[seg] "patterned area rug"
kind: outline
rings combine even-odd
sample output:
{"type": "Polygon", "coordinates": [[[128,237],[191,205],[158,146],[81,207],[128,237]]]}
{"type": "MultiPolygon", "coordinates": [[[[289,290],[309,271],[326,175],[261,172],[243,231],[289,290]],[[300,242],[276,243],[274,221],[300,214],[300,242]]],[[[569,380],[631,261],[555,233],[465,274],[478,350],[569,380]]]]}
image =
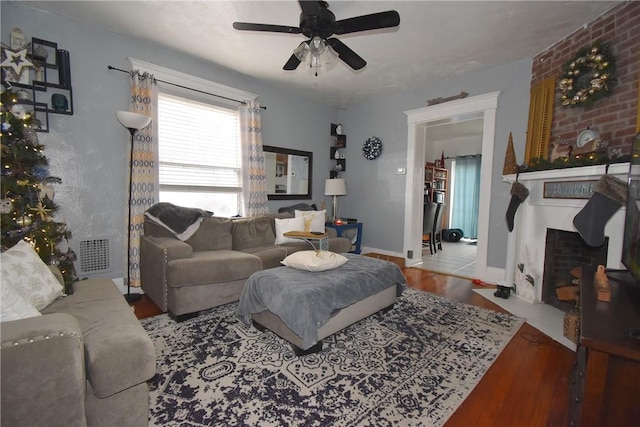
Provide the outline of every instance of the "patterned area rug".
{"type": "Polygon", "coordinates": [[[442,426],[472,390],[524,321],[514,316],[463,304],[453,300],[408,288],[390,311],[373,315],[324,340],[324,349],[319,353],[297,358],[286,342],[271,332],[262,333],[236,320],[233,313],[238,303],[228,304],[205,312],[198,317],[178,324],[164,314],[141,321],[156,347],[158,372],[150,384],[150,426],[241,426],[362,426],[367,425],[442,426]]]}

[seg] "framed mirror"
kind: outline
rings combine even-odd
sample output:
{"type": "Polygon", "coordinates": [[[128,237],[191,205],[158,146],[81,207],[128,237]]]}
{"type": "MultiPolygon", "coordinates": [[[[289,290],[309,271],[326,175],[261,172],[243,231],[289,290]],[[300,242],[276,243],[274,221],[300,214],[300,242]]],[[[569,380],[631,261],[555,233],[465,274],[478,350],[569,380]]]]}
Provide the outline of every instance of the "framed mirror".
{"type": "Polygon", "coordinates": [[[269,200],[304,199],[312,199],[312,163],[313,153],[304,151],[268,146],[263,146],[265,161],[265,166],[267,177],[267,194],[269,200]]]}

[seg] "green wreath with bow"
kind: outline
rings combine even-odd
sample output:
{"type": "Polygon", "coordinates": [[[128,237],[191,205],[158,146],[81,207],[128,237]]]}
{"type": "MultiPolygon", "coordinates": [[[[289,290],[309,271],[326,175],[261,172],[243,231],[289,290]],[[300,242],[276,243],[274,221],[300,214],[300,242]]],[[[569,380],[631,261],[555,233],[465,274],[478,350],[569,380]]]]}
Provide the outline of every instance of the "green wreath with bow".
{"type": "Polygon", "coordinates": [[[608,43],[596,43],[591,47],[587,47],[580,49],[576,56],[565,64],[558,88],[561,93],[561,104],[565,107],[587,106],[604,97],[611,95],[611,91],[617,82],[615,75],[615,60],[608,43]]]}

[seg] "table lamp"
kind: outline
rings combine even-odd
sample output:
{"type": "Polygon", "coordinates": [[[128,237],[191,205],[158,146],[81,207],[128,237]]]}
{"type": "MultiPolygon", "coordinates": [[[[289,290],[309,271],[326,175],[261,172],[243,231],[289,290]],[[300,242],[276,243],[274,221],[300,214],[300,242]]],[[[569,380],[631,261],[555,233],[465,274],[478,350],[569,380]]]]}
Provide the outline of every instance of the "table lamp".
{"type": "Polygon", "coordinates": [[[324,194],[327,196],[333,196],[333,200],[332,213],[331,221],[336,221],[338,218],[337,200],[337,196],[346,195],[346,188],[344,179],[338,178],[334,179],[325,179],[325,190],[324,194]]]}

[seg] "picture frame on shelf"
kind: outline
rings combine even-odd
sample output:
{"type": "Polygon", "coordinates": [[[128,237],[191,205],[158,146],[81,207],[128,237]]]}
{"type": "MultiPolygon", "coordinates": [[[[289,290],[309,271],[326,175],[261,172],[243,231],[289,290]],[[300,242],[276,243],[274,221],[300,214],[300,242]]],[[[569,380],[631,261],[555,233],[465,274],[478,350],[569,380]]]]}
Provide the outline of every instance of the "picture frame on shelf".
{"type": "Polygon", "coordinates": [[[335,147],[340,148],[346,148],[346,135],[335,135],[335,147]]]}

